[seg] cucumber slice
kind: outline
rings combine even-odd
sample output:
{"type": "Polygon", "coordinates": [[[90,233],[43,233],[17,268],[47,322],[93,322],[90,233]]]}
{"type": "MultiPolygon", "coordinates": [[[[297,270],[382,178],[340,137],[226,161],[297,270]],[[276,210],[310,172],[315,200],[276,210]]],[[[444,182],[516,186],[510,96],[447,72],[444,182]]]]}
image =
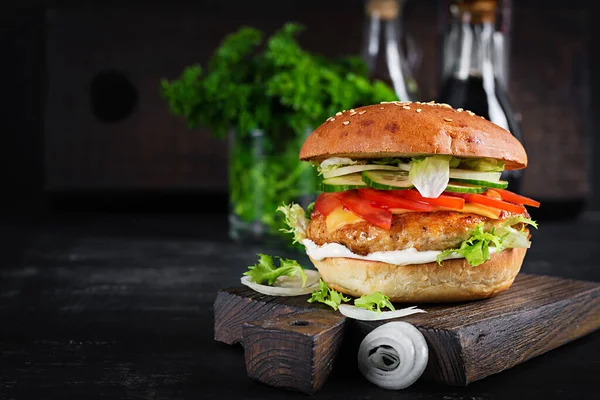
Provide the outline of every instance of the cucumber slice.
{"type": "Polygon", "coordinates": [[[494,182],[498,182],[501,177],[501,172],[486,172],[476,171],[461,169],[450,169],[449,174],[450,179],[470,180],[477,181],[494,182]]]}
{"type": "Polygon", "coordinates": [[[342,167],[329,171],[323,172],[323,177],[326,179],[350,174],[360,172],[367,170],[385,170],[400,171],[400,168],[395,166],[389,165],[363,164],[361,165],[353,165],[342,167]]]}
{"type": "Polygon", "coordinates": [[[405,171],[362,171],[362,180],[370,187],[383,190],[398,190],[409,189],[415,187],[408,177],[408,173],[405,171]]]}
{"type": "Polygon", "coordinates": [[[494,182],[480,180],[470,179],[458,179],[454,178],[452,182],[458,182],[471,184],[475,185],[482,186],[489,188],[493,188],[504,189],[508,187],[508,182],[506,181],[502,181],[502,180],[494,182]]]}
{"type": "Polygon", "coordinates": [[[354,173],[356,174],[345,175],[337,177],[326,179],[321,182],[321,190],[325,192],[336,192],[367,187],[366,183],[363,181],[360,173],[354,173]]]}
{"type": "Polygon", "coordinates": [[[411,167],[411,164],[409,163],[399,163],[398,165],[399,169],[403,170],[404,171],[410,171],[411,167]]]}
{"type": "Polygon", "coordinates": [[[464,183],[454,181],[450,181],[446,187],[445,191],[449,192],[464,193],[471,193],[476,194],[485,192],[488,189],[485,187],[464,183]]]}

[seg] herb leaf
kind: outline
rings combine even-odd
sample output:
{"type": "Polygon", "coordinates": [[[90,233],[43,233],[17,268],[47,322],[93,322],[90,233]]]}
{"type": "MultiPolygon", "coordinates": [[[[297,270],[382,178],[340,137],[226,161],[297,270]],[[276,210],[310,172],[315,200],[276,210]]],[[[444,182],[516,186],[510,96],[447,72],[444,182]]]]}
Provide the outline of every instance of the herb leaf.
{"type": "Polygon", "coordinates": [[[299,161],[297,156],[306,135],[336,112],[366,104],[397,100],[396,94],[386,82],[369,80],[367,66],[360,57],[329,58],[303,49],[296,38],[305,27],[295,23],[287,23],[269,37],[253,27],[244,27],[226,36],[220,44],[206,66],[192,65],[186,67],[177,79],[161,79],[160,92],[173,114],[184,119],[190,128],[205,127],[217,138],[231,138],[233,145],[229,158],[229,177],[230,199],[234,216],[245,222],[259,221],[268,228],[269,234],[280,235],[285,222],[273,213],[281,202],[287,203],[316,195],[318,173],[308,163],[299,161]]]}
{"type": "Polygon", "coordinates": [[[364,295],[354,300],[354,304],[356,307],[363,308],[368,310],[375,311],[379,314],[381,313],[381,309],[386,307],[393,311],[396,309],[390,301],[389,297],[379,292],[376,292],[369,295],[364,295]]]}
{"type": "Polygon", "coordinates": [[[350,301],[350,298],[328,287],[328,286],[321,278],[319,281],[320,289],[313,291],[310,298],[307,301],[310,303],[318,302],[323,303],[331,307],[335,310],[337,310],[342,301],[346,302],[350,301]]]}
{"type": "Polygon", "coordinates": [[[302,288],[306,285],[307,276],[304,270],[300,264],[295,260],[281,258],[277,257],[280,261],[280,265],[277,269],[274,264],[273,257],[265,254],[259,253],[259,261],[254,266],[249,266],[249,270],[242,274],[251,277],[251,280],[261,285],[265,280],[268,285],[272,286],[280,276],[292,276],[299,274],[302,280],[302,288]]]}

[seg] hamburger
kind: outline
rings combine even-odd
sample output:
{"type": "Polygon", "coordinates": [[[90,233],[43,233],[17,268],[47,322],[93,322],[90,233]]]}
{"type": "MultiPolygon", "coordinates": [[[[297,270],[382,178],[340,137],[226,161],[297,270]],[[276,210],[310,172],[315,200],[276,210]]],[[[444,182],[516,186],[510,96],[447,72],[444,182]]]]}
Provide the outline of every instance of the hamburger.
{"type": "Polygon", "coordinates": [[[283,208],[296,240],[304,245],[307,255],[329,288],[354,297],[380,292],[394,302],[424,303],[465,301],[488,298],[508,289],[519,272],[530,243],[530,228],[538,226],[530,218],[526,207],[539,207],[539,202],[510,191],[502,177],[503,171],[522,169],[527,166],[527,154],[520,142],[507,130],[469,111],[437,103],[387,102],[340,112],[329,118],[308,136],[300,150],[299,159],[314,165],[319,171],[321,191],[309,209],[305,210],[295,204],[283,208]]]}

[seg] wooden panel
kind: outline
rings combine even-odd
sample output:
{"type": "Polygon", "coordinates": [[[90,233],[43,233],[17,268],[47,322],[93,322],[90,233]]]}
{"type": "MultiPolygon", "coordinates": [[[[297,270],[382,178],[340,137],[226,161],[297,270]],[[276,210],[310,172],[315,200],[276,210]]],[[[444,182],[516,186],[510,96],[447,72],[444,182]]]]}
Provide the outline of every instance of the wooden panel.
{"type": "MultiPolygon", "coordinates": [[[[252,25],[268,33],[282,26],[285,21],[297,21],[309,27],[299,40],[304,46],[318,52],[325,51],[333,55],[359,52],[361,12],[360,4],[339,6],[346,3],[338,0],[324,5],[314,1],[288,2],[266,1],[261,3],[233,2],[230,6],[214,1],[169,3],[106,5],[88,1],[86,6],[52,7],[47,14],[47,68],[48,88],[45,121],[45,169],[46,187],[51,190],[96,189],[174,189],[182,188],[226,190],[226,143],[212,138],[208,129],[189,130],[181,119],[171,116],[165,101],[159,96],[159,82],[161,78],[175,79],[187,65],[206,62],[222,38],[243,25],[252,25]],[[98,73],[115,72],[127,79],[137,91],[137,100],[130,115],[116,122],[102,122],[93,112],[91,84],[98,73]],[[341,37],[337,35],[339,25],[325,22],[335,18],[339,23],[351,28],[341,37]]],[[[105,103],[113,106],[123,98],[118,89],[105,103]]]]}
{"type": "MultiPolygon", "coordinates": [[[[88,1],[86,6],[52,6],[47,15],[47,103],[45,117],[45,143],[46,187],[52,190],[85,188],[104,189],[124,188],[165,189],[184,188],[226,190],[226,144],[211,138],[207,129],[188,130],[182,120],[172,116],[158,93],[158,82],[162,77],[176,78],[185,66],[195,62],[204,63],[223,37],[243,25],[251,25],[270,33],[287,21],[296,21],[308,26],[299,41],[308,49],[329,55],[359,54],[362,37],[363,19],[362,1],[284,1],[265,0],[260,2],[162,2],[144,5],[127,2],[122,5],[88,1]],[[90,99],[90,84],[97,73],[116,69],[137,88],[138,100],[130,116],[119,123],[103,123],[94,116],[90,99]]],[[[530,159],[523,190],[526,194],[543,199],[589,196],[589,130],[589,29],[586,9],[579,0],[562,6],[557,1],[541,8],[533,1],[514,1],[510,92],[516,108],[521,114],[525,143],[530,159]]],[[[436,98],[437,88],[439,2],[435,0],[407,1],[404,16],[407,30],[420,50],[422,59],[416,74],[423,100],[436,98]]]]}

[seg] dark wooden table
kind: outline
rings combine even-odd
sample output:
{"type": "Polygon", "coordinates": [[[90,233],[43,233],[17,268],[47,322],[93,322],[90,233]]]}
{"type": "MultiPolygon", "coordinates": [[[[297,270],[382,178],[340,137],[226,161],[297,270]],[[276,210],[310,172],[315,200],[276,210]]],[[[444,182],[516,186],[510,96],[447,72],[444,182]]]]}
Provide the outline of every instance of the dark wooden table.
{"type": "MultiPolygon", "coordinates": [[[[265,386],[247,378],[242,348],[219,344],[213,340],[213,302],[219,288],[238,285],[240,274],[256,260],[256,252],[264,252],[306,260],[303,255],[287,249],[247,244],[236,244],[228,240],[225,216],[195,215],[163,216],[102,215],[61,217],[40,222],[15,218],[1,226],[3,259],[0,263],[0,399],[88,398],[203,399],[247,399],[304,398],[308,396],[265,386]]],[[[585,399],[600,398],[600,332],[596,332],[511,369],[464,387],[450,387],[419,381],[404,391],[388,391],[369,384],[352,365],[336,368],[315,399],[533,399],[585,399]]],[[[525,272],[600,281],[600,220],[589,219],[576,222],[542,222],[540,230],[533,233],[533,245],[523,266],[525,272]]]]}

